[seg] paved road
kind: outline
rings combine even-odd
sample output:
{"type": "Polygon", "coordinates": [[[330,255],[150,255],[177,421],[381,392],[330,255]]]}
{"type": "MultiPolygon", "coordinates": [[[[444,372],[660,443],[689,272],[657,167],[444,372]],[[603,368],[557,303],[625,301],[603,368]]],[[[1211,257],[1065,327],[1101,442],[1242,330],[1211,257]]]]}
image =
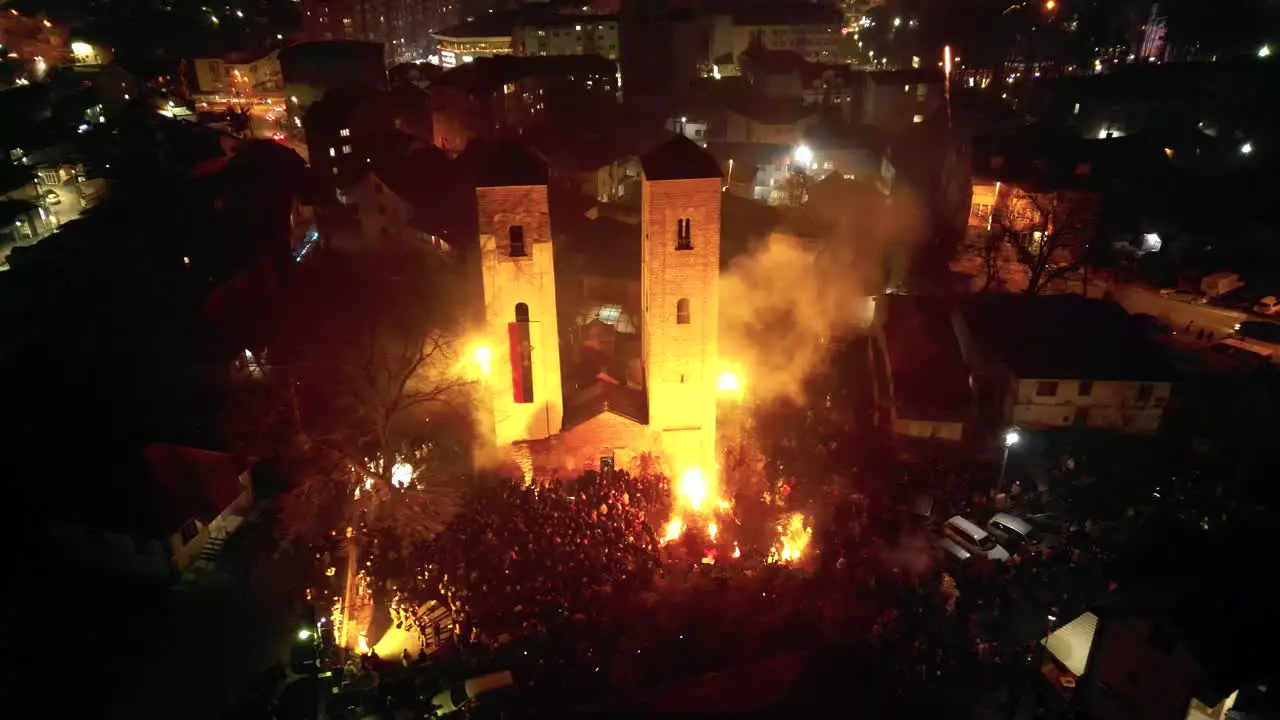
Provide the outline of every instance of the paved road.
{"type": "Polygon", "coordinates": [[[1182,302],[1162,297],[1157,291],[1142,287],[1117,285],[1113,292],[1117,301],[1131,313],[1152,315],[1166,323],[1177,332],[1186,332],[1189,325],[1191,333],[1203,329],[1214,334],[1215,338],[1225,337],[1233,332],[1236,324],[1248,319],[1257,319],[1243,312],[1209,305],[1182,302]]]}

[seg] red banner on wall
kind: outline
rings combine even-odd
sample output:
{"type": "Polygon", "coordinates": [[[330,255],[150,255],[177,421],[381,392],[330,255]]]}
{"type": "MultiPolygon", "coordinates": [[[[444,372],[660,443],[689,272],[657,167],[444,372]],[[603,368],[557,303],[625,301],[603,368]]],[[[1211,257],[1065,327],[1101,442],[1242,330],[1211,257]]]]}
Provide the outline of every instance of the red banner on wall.
{"type": "Polygon", "coordinates": [[[529,323],[522,323],[514,322],[509,324],[509,348],[513,390],[513,399],[515,403],[530,403],[534,401],[532,372],[531,365],[531,351],[529,323]]]}

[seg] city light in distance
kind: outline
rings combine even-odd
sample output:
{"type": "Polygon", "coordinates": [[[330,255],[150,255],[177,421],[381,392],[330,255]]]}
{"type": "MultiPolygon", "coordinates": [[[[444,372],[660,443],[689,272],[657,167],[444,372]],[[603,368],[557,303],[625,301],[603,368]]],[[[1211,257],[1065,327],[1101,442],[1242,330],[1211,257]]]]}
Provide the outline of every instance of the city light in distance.
{"type": "Polygon", "coordinates": [[[1051,11],[1055,10],[1057,5],[1055,0],[1046,0],[1044,6],[1047,11],[1051,11]]]}
{"type": "Polygon", "coordinates": [[[1241,154],[1248,155],[1252,153],[1254,149],[1250,142],[1246,142],[1241,145],[1240,150],[1241,154]]]}
{"type": "Polygon", "coordinates": [[[1258,58],[1268,58],[1271,54],[1271,50],[1269,46],[1264,44],[1258,50],[1256,54],[1258,58]]]}

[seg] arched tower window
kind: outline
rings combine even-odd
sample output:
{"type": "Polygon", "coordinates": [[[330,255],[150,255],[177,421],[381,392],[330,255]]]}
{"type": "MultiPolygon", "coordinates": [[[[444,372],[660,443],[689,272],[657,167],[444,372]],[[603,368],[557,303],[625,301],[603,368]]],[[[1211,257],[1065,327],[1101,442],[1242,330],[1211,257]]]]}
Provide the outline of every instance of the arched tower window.
{"type": "Polygon", "coordinates": [[[688,298],[680,298],[677,302],[677,306],[676,319],[677,323],[682,325],[690,323],[690,303],[688,298]]]}
{"type": "Polygon", "coordinates": [[[677,220],[677,235],[676,250],[690,250],[694,247],[692,246],[691,225],[691,219],[687,218],[681,218],[677,220]]]}
{"type": "Polygon", "coordinates": [[[520,323],[526,323],[530,322],[529,317],[529,309],[527,304],[523,302],[515,304],[515,322],[520,323]]]}
{"type": "Polygon", "coordinates": [[[509,257],[527,257],[527,250],[524,237],[523,226],[519,225],[514,225],[509,227],[509,257]]]}

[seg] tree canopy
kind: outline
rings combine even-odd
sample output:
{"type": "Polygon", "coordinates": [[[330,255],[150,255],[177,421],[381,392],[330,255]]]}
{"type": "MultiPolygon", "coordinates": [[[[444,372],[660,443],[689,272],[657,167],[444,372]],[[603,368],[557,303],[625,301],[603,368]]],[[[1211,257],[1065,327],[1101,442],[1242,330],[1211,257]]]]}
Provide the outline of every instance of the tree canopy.
{"type": "Polygon", "coordinates": [[[444,261],[420,255],[382,255],[315,257],[298,270],[298,276],[271,319],[271,341],[249,360],[250,371],[260,375],[254,398],[232,422],[246,424],[262,452],[278,457],[289,489],[284,502],[287,533],[314,541],[361,518],[371,526],[391,522],[411,537],[426,538],[443,527],[456,503],[458,482],[469,466],[472,390],[460,352],[459,323],[444,261]]]}

